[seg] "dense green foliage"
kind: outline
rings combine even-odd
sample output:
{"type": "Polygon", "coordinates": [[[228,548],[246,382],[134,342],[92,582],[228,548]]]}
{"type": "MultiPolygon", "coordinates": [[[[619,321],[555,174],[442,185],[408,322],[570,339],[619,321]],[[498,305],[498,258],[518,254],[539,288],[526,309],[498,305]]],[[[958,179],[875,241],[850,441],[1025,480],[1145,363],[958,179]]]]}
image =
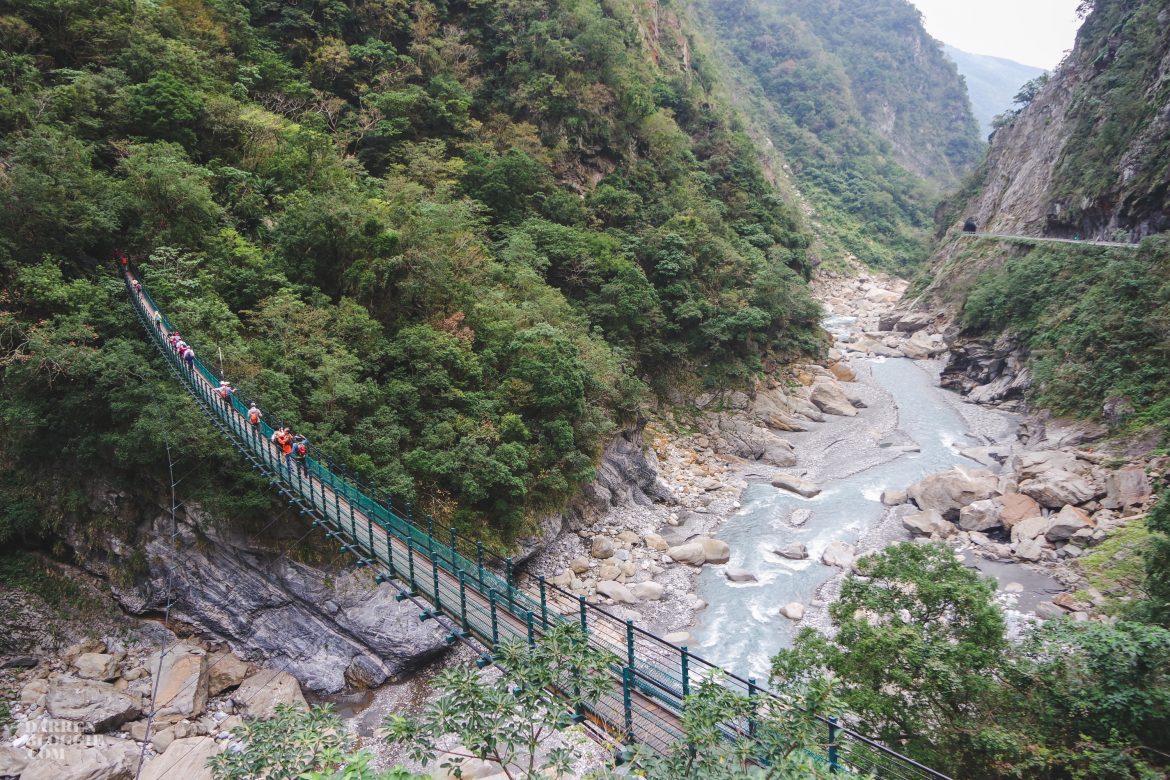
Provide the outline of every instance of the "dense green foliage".
{"type": "Polygon", "coordinates": [[[924,260],[935,187],[952,183],[979,158],[981,147],[959,75],[922,28],[918,12],[905,0],[865,3],[739,0],[709,0],[701,6],[709,35],[722,43],[720,52],[744,90],[760,94],[755,120],[780,151],[811,206],[828,254],[850,253],[870,264],[901,271],[924,260]]]}
{"type": "MultiPolygon", "coordinates": [[[[635,2],[404,3],[397,0],[166,0],[159,2],[0,1],[0,371],[1,442],[4,538],[33,531],[86,505],[82,484],[96,476],[123,482],[157,473],[165,431],[179,450],[219,455],[138,338],[109,259],[124,249],[197,352],[276,418],[308,434],[318,451],[360,470],[383,488],[481,534],[511,539],[538,513],[561,506],[591,471],[605,436],[635,412],[647,391],[690,376],[714,383],[745,380],[774,361],[818,349],[817,312],[802,281],[809,239],[796,211],[768,185],[750,142],[709,92],[696,47],[668,6],[650,12],[635,2]]],[[[250,511],[245,487],[214,473],[202,477],[206,500],[250,511]]]]}
{"type": "Polygon", "coordinates": [[[994,587],[962,564],[946,546],[905,543],[858,561],[865,578],[850,576],[830,612],[836,632],[830,639],[805,628],[792,648],[774,659],[775,683],[806,682],[831,672],[847,711],[853,713],[862,731],[870,731],[938,770],[963,778],[1153,778],[1163,775],[1170,738],[1170,630],[1135,622],[1077,624],[1058,619],[1033,629],[1021,644],[1008,644],[1000,611],[993,601],[994,587]]]}
{"type": "Polygon", "coordinates": [[[1138,250],[1114,250],[1058,244],[1018,247],[1001,266],[977,276],[963,304],[963,324],[972,334],[993,335],[1005,330],[1016,333],[1033,352],[1032,363],[1036,382],[1033,391],[1036,403],[1060,413],[1099,417],[1105,399],[1122,396],[1135,408],[1134,424],[1158,424],[1170,432],[1170,364],[1166,350],[1166,328],[1170,318],[1170,239],[1159,236],[1146,240],[1138,250]]]}

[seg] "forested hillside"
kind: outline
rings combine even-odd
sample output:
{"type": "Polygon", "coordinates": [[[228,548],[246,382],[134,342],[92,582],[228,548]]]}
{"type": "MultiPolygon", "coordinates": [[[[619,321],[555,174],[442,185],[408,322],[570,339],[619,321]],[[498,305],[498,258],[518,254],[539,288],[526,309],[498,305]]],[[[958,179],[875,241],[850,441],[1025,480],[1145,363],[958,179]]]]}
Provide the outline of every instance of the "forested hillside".
{"type": "Polygon", "coordinates": [[[975,118],[979,122],[982,133],[986,136],[991,134],[995,117],[1013,109],[1014,100],[1026,83],[1043,75],[1044,70],[1003,58],[966,52],[951,46],[944,46],[944,51],[955,63],[967,86],[975,118]]]}
{"type": "Polygon", "coordinates": [[[952,187],[981,157],[983,147],[959,72],[924,30],[919,13],[907,0],[883,0],[864,4],[794,0],[702,0],[699,16],[720,57],[731,90],[753,97],[751,111],[761,132],[780,150],[812,212],[829,255],[850,252],[870,264],[896,269],[911,267],[927,256],[926,235],[938,190],[952,187]]]}
{"type": "Polygon", "coordinates": [[[308,434],[317,451],[359,470],[380,487],[479,534],[511,540],[538,513],[559,507],[590,476],[604,439],[650,394],[677,382],[737,383],[776,360],[818,349],[817,312],[803,285],[809,236],[796,209],[770,186],[733,115],[711,98],[707,58],[669,4],[588,1],[483,3],[376,0],[164,0],[160,2],[0,1],[0,410],[0,538],[33,537],[83,516],[94,483],[131,491],[159,473],[165,443],[186,456],[211,460],[183,489],[213,508],[244,516],[268,505],[235,475],[234,461],[201,430],[137,330],[112,258],[126,251],[199,354],[277,418],[308,434]]]}

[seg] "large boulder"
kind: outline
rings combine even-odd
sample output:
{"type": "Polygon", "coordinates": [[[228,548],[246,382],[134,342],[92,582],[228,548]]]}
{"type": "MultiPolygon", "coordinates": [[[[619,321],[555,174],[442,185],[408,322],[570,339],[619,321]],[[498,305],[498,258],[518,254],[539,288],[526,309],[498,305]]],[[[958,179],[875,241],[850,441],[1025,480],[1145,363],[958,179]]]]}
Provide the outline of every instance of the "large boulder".
{"type": "Polygon", "coordinates": [[[959,525],[963,530],[981,532],[1002,527],[1002,506],[996,497],[973,502],[960,510],[959,525]]]}
{"type": "Polygon", "coordinates": [[[661,535],[654,533],[649,533],[642,539],[647,549],[658,552],[664,552],[670,547],[661,535]]]}
{"type": "Polygon", "coordinates": [[[198,646],[183,644],[175,644],[151,656],[148,667],[157,684],[157,690],[154,701],[156,720],[173,721],[197,717],[205,711],[208,694],[208,665],[206,652],[198,646]]]}
{"type": "Polygon", "coordinates": [[[775,553],[784,558],[792,560],[806,560],[809,556],[805,543],[795,542],[776,549],[775,553]]]}
{"type": "Polygon", "coordinates": [[[119,662],[124,658],[124,654],[82,653],[74,660],[73,664],[77,671],[77,676],[86,679],[108,681],[116,679],[119,675],[119,662]]]}
{"type": "Polygon", "coordinates": [[[780,615],[793,621],[799,621],[803,619],[805,611],[804,605],[798,602],[789,602],[780,608],[779,613],[780,615]]]}
{"type": "Polygon", "coordinates": [[[1034,478],[1046,472],[1057,470],[1078,473],[1081,469],[1081,465],[1073,453],[1057,450],[1041,450],[1037,451],[1026,452],[1013,456],[1009,462],[1009,466],[1021,481],[1034,478]]]}
{"type": "Polygon", "coordinates": [[[953,525],[944,519],[940,513],[934,510],[926,510],[902,517],[902,526],[915,535],[928,536],[935,534],[944,537],[952,536],[956,531],[953,525]]]}
{"type": "Polygon", "coordinates": [[[226,691],[239,686],[246,678],[250,670],[250,666],[231,652],[221,651],[208,656],[208,696],[217,696],[226,691]]]}
{"type": "Polygon", "coordinates": [[[625,585],[612,581],[599,581],[596,587],[599,594],[608,598],[620,604],[637,604],[638,600],[630,590],[625,585]]]}
{"type": "Polygon", "coordinates": [[[929,475],[909,488],[908,495],[921,510],[934,510],[948,520],[957,521],[962,508],[974,502],[990,498],[998,492],[998,478],[987,470],[956,466],[949,470],[929,475]]]}
{"type": "Polygon", "coordinates": [[[1040,505],[1032,497],[1017,493],[1008,493],[998,498],[1001,507],[1000,518],[1004,528],[1010,529],[1020,522],[1026,519],[1040,516],[1042,512],[1040,505]]]}
{"type": "Polygon", "coordinates": [[[175,740],[164,754],[153,759],[144,767],[140,780],[198,780],[212,780],[212,775],[206,764],[209,759],[220,752],[227,746],[227,742],[218,742],[212,737],[198,736],[175,740]]]}
{"type": "Polygon", "coordinates": [[[1013,547],[1013,554],[1018,558],[1025,561],[1034,562],[1040,560],[1045,549],[1037,539],[1027,539],[1017,543],[1013,547]]]}
{"type": "Polygon", "coordinates": [[[90,732],[102,732],[112,730],[125,723],[138,718],[141,713],[141,700],[136,694],[120,691],[110,683],[63,676],[50,681],[46,702],[46,709],[50,717],[81,722],[90,732]]]}
{"type": "Polygon", "coordinates": [[[0,746],[0,777],[18,777],[33,757],[29,751],[23,748],[17,748],[6,746],[0,746]]]}
{"type": "Polygon", "coordinates": [[[1016,543],[1041,537],[1046,533],[1050,522],[1050,518],[1039,516],[1035,516],[1019,522],[1011,529],[1011,539],[1013,543],[1016,543]]]}
{"type": "Polygon", "coordinates": [[[1151,495],[1150,483],[1144,470],[1139,467],[1132,466],[1115,471],[1108,472],[1105,481],[1106,496],[1101,501],[1102,506],[1109,509],[1126,509],[1143,504],[1151,495]]]}
{"type": "Polygon", "coordinates": [[[1070,505],[1066,505],[1050,521],[1045,531],[1045,537],[1049,542],[1068,541],[1076,532],[1086,528],[1091,528],[1095,525],[1086,511],[1070,505]]]}
{"type": "Polygon", "coordinates": [[[821,378],[810,387],[809,399],[818,409],[826,414],[851,417],[857,415],[857,411],[844,391],[836,381],[821,378]]]}
{"type": "Polygon", "coordinates": [[[924,331],[919,331],[906,340],[900,347],[902,354],[909,358],[918,360],[931,358],[946,350],[941,341],[932,338],[924,331]]]}
{"type": "Polygon", "coordinates": [[[1084,503],[1100,495],[1100,491],[1085,479],[1077,474],[1058,469],[1043,472],[1034,478],[1019,483],[1019,491],[1033,498],[1042,506],[1055,509],[1070,504],[1076,505],[1084,503]]]}
{"type": "MultiPolygon", "coordinates": [[[[914,333],[921,330],[929,325],[933,322],[934,318],[931,314],[925,313],[910,313],[902,317],[892,324],[892,328],[881,328],[885,330],[891,329],[898,332],[910,333],[914,333]]],[[[883,317],[882,324],[888,324],[883,317]]]]}
{"type": "Polygon", "coordinates": [[[829,543],[823,553],[821,560],[826,565],[833,566],[844,569],[850,568],[856,555],[856,548],[852,545],[838,540],[834,540],[829,543]]]}
{"type": "MultiPolygon", "coordinates": [[[[21,780],[132,780],[136,774],[140,748],[134,741],[106,736],[91,736],[81,740],[74,741],[67,739],[61,744],[46,745],[38,757],[28,762],[20,776],[21,780]]],[[[187,780],[188,775],[174,775],[175,779],[181,777],[187,780]]]]}
{"type": "Polygon", "coordinates": [[[821,488],[815,484],[800,477],[789,474],[778,474],[773,479],[771,484],[774,487],[792,492],[806,498],[813,498],[821,492],[821,488]]]}
{"type": "Polygon", "coordinates": [[[678,563],[682,563],[695,566],[701,566],[707,562],[703,544],[696,542],[689,542],[684,544],[669,548],[667,554],[671,559],[678,563]]]}
{"type": "Polygon", "coordinates": [[[615,546],[613,542],[610,538],[603,536],[594,536],[591,545],[591,555],[595,558],[604,560],[610,558],[614,555],[615,546]]]}
{"type": "Polygon", "coordinates": [[[649,581],[634,584],[629,588],[634,597],[641,601],[655,601],[659,600],[663,597],[665,590],[664,586],[656,582],[649,581]]]}
{"type": "Polygon", "coordinates": [[[230,698],[236,707],[237,714],[258,719],[269,719],[275,716],[276,707],[282,703],[301,709],[308,708],[297,679],[286,672],[272,669],[262,669],[245,680],[230,698]]]}
{"type": "Polygon", "coordinates": [[[713,564],[722,564],[727,562],[730,557],[730,546],[724,541],[707,537],[700,537],[695,540],[702,545],[703,549],[705,562],[713,564]]]}
{"type": "Polygon", "coordinates": [[[755,574],[745,569],[734,567],[728,567],[724,573],[727,579],[732,582],[740,583],[757,582],[758,578],[755,574]]]}

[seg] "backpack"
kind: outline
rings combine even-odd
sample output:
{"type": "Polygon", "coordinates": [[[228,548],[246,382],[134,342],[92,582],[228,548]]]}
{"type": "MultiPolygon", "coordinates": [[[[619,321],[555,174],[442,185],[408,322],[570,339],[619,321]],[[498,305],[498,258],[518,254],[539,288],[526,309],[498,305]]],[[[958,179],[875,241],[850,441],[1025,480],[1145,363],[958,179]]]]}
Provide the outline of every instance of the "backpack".
{"type": "Polygon", "coordinates": [[[303,441],[297,442],[294,446],[294,455],[298,457],[304,457],[307,453],[307,443],[303,441]]]}
{"type": "Polygon", "coordinates": [[[248,413],[249,421],[254,425],[259,421],[261,414],[258,408],[251,408],[248,413]]]}

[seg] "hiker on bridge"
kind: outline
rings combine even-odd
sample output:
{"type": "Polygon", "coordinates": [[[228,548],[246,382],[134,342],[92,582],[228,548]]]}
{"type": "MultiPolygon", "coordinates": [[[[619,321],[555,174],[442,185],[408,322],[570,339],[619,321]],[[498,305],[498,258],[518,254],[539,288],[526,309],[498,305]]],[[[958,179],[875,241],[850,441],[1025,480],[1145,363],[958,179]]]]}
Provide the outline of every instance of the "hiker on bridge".
{"type": "Polygon", "coordinates": [[[234,389],[227,380],[221,380],[220,384],[216,391],[224,407],[226,411],[231,409],[231,400],[234,393],[234,389]]]}
{"type": "Polygon", "coordinates": [[[193,371],[193,365],[195,357],[195,353],[191,347],[187,346],[179,355],[184,362],[188,371],[189,372],[193,371]]]}
{"type": "Polygon", "coordinates": [[[152,321],[157,330],[161,332],[163,327],[163,320],[162,316],[160,312],[156,310],[152,317],[152,321]]]}
{"type": "Polygon", "coordinates": [[[309,472],[307,462],[308,440],[303,434],[298,434],[293,438],[292,447],[292,457],[296,464],[299,474],[305,478],[309,478],[309,472]]]}
{"type": "Polygon", "coordinates": [[[247,414],[249,422],[254,428],[258,429],[263,415],[261,411],[257,406],[255,402],[251,402],[247,414]]]}
{"type": "Polygon", "coordinates": [[[287,427],[283,427],[274,431],[271,437],[271,441],[279,447],[281,452],[288,461],[291,469],[292,463],[292,446],[293,438],[287,427]]]}

